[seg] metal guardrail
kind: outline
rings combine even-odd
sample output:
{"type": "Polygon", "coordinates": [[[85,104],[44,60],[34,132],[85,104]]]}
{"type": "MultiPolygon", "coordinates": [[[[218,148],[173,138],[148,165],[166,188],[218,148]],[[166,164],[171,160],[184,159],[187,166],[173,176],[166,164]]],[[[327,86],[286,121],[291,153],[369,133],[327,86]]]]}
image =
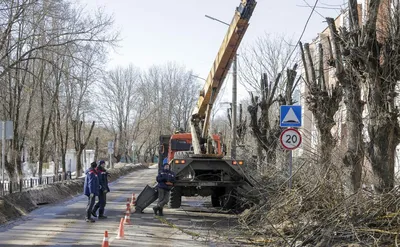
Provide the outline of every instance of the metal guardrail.
{"type": "MultiPolygon", "coordinates": [[[[11,182],[9,181],[5,181],[4,184],[0,181],[0,195],[4,195],[18,192],[22,192],[24,190],[29,188],[33,188],[41,185],[52,184],[58,181],[62,181],[62,174],[58,174],[58,178],[56,181],[56,177],[55,175],[51,176],[45,176],[41,178],[20,179],[19,181],[15,181],[11,182]]],[[[63,180],[71,180],[72,178],[71,173],[65,173],[65,176],[63,180]]]]}

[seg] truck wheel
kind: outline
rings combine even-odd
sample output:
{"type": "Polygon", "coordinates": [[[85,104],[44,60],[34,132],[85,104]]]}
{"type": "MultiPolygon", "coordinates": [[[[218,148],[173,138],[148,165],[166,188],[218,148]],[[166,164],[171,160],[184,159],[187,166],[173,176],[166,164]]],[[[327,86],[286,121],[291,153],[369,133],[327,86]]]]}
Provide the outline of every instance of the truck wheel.
{"type": "Polygon", "coordinates": [[[211,197],[212,206],[215,207],[219,207],[221,206],[220,201],[220,199],[218,195],[213,194],[211,197]]]}
{"type": "Polygon", "coordinates": [[[175,151],[174,158],[175,159],[182,159],[189,158],[190,153],[191,154],[195,154],[194,153],[193,151],[177,151],[176,153],[175,151]]]}
{"type": "Polygon", "coordinates": [[[180,208],[182,199],[182,196],[181,189],[176,187],[171,190],[170,199],[170,208],[180,208]]]}
{"type": "Polygon", "coordinates": [[[230,190],[232,191],[226,191],[226,193],[222,196],[220,198],[222,208],[226,210],[230,210],[235,208],[237,202],[236,198],[236,194],[234,190],[230,190]]]}

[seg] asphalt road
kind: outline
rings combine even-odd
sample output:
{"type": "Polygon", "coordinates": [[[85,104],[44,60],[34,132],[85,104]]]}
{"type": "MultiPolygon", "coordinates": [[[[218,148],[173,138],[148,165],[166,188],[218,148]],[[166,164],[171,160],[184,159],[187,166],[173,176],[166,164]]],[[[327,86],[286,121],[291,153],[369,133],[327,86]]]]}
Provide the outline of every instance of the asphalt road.
{"type": "Polygon", "coordinates": [[[108,195],[108,200],[105,213],[109,218],[102,220],[98,220],[94,223],[86,223],[84,219],[87,197],[82,195],[61,203],[42,206],[24,217],[7,225],[0,227],[0,247],[32,246],[62,246],[66,247],[77,246],[101,246],[105,231],[109,232],[109,246],[171,246],[175,247],[184,246],[239,246],[226,243],[228,233],[231,239],[234,234],[233,230],[226,231],[237,222],[233,215],[226,214],[210,206],[209,199],[200,197],[190,198],[183,198],[183,206],[179,209],[164,208],[164,217],[153,216],[152,205],[145,209],[143,214],[139,213],[131,213],[131,219],[132,225],[124,225],[125,239],[116,239],[120,220],[125,215],[127,198],[131,197],[132,193],[139,194],[146,184],[153,185],[157,171],[156,166],[149,169],[139,170],[121,178],[110,184],[111,191],[108,195]]]}

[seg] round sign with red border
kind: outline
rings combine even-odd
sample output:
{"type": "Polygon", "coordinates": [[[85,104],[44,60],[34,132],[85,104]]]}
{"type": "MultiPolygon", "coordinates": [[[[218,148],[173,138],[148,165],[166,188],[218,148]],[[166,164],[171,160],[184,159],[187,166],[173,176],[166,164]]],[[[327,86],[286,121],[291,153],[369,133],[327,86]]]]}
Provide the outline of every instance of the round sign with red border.
{"type": "Polygon", "coordinates": [[[287,150],[293,150],[299,147],[302,141],[302,139],[301,135],[299,131],[293,128],[288,128],[281,133],[280,138],[281,145],[287,150]]]}

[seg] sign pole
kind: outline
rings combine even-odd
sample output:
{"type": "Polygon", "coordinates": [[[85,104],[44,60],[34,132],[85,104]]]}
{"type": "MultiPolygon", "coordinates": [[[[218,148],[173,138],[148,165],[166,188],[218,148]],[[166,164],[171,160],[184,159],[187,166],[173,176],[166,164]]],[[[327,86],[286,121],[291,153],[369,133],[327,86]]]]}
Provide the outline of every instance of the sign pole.
{"type": "Polygon", "coordinates": [[[302,141],[301,133],[297,130],[292,128],[288,128],[282,132],[280,136],[280,141],[284,149],[288,150],[288,156],[289,176],[289,191],[291,190],[292,184],[292,171],[293,161],[292,163],[293,158],[293,154],[292,150],[293,150],[299,147],[302,141]]]}
{"type": "Polygon", "coordinates": [[[2,121],[2,154],[2,185],[2,189],[3,197],[5,194],[5,186],[4,182],[5,172],[5,143],[6,137],[5,139],[6,131],[6,122],[4,121],[2,121]]]}
{"type": "Polygon", "coordinates": [[[292,156],[293,158],[292,154],[292,150],[290,150],[289,153],[289,191],[291,190],[292,184],[292,156]]]}
{"type": "Polygon", "coordinates": [[[302,126],[302,105],[280,105],[280,127],[289,127],[281,133],[280,139],[281,145],[282,143],[283,148],[289,151],[289,160],[288,158],[289,166],[289,191],[291,190],[292,184],[292,165],[293,155],[292,150],[293,150],[299,147],[302,141],[301,133],[296,129],[294,129],[302,126]]]}

